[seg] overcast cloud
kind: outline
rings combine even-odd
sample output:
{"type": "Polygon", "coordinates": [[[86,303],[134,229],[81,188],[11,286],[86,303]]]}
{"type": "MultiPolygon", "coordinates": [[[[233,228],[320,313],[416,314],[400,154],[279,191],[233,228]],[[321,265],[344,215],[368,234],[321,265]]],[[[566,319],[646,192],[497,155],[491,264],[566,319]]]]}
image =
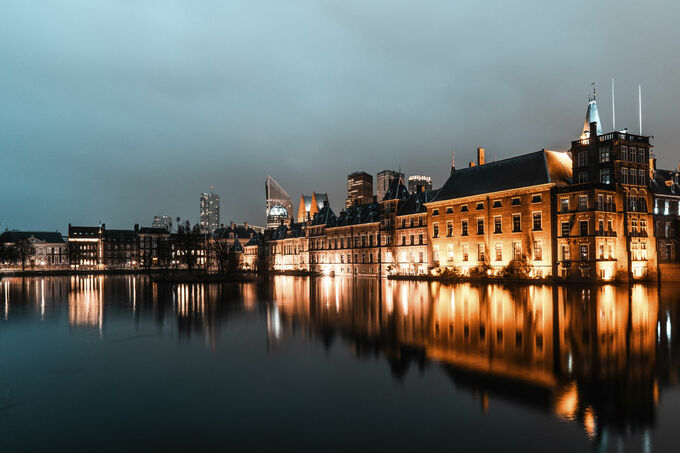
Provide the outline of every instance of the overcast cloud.
{"type": "Polygon", "coordinates": [[[676,167],[680,154],[674,143],[680,115],[680,13],[680,3],[673,1],[405,1],[249,0],[245,1],[95,0],[4,0],[0,6],[0,228],[65,230],[68,223],[92,225],[101,221],[112,227],[131,227],[135,222],[148,226],[156,213],[197,220],[199,194],[213,185],[221,197],[222,220],[264,224],[264,180],[269,173],[289,192],[295,205],[301,192],[326,191],[336,212],[345,204],[347,174],[358,169],[374,173],[384,168],[400,168],[408,174],[430,174],[438,187],[448,174],[452,149],[460,167],[473,158],[475,147],[486,146],[488,159],[503,158],[544,148],[566,149],[582,128],[591,81],[600,82],[599,109],[606,130],[611,128],[610,77],[616,76],[617,127],[627,126],[637,134],[637,83],[643,86],[643,133],[652,134],[660,167],[676,167]]]}

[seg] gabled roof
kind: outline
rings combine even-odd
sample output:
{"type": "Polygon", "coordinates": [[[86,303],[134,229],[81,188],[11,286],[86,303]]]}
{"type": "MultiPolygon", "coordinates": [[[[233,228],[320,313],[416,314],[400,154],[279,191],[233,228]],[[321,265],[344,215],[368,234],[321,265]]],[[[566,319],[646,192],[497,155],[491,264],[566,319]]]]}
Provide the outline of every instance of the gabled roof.
{"type": "Polygon", "coordinates": [[[48,243],[65,243],[65,242],[62,236],[59,232],[20,231],[13,230],[3,232],[0,236],[0,243],[13,243],[32,238],[48,243]]]}
{"type": "Polygon", "coordinates": [[[564,152],[542,150],[531,153],[482,165],[455,170],[449,177],[432,201],[439,201],[501,191],[552,183],[560,185],[571,183],[571,158],[564,152]]]}
{"type": "Polygon", "coordinates": [[[427,210],[424,204],[433,200],[440,189],[434,190],[424,191],[411,194],[399,207],[396,216],[409,215],[426,212],[427,210]]]}
{"type": "Polygon", "coordinates": [[[658,169],[654,171],[654,177],[651,181],[650,187],[652,192],[656,195],[676,197],[680,197],[680,173],[677,171],[658,169]]]}
{"type": "Polygon", "coordinates": [[[405,199],[409,196],[409,192],[405,184],[401,175],[399,177],[392,180],[390,184],[388,189],[385,194],[382,201],[385,201],[399,199],[405,199]]]}
{"type": "Polygon", "coordinates": [[[312,221],[312,226],[317,226],[321,225],[332,226],[336,223],[337,218],[328,204],[321,209],[319,211],[314,217],[312,221]]]}

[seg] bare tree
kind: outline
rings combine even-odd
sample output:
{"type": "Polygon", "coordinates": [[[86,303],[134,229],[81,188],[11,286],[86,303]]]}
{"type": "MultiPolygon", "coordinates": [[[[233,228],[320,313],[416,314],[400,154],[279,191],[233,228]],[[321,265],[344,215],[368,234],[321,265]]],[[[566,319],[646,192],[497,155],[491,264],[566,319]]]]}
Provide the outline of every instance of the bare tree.
{"type": "Polygon", "coordinates": [[[26,262],[33,253],[33,245],[29,239],[24,239],[19,241],[14,245],[16,252],[16,258],[21,262],[22,271],[25,270],[26,262]]]}

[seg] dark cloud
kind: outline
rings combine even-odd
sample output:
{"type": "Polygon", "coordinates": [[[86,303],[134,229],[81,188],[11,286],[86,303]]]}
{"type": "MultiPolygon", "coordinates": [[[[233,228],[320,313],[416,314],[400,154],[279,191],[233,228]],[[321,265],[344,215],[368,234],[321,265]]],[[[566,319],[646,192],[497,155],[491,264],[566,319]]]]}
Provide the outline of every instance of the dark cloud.
{"type": "Polygon", "coordinates": [[[399,167],[408,174],[429,173],[441,185],[447,173],[452,149],[460,166],[471,160],[476,146],[485,146],[491,160],[542,148],[565,149],[580,129],[585,111],[585,98],[593,79],[601,83],[600,112],[606,129],[611,127],[609,84],[613,74],[617,82],[617,125],[637,130],[637,83],[643,83],[644,132],[655,135],[656,153],[662,166],[677,166],[678,153],[671,141],[680,108],[676,87],[680,66],[680,33],[675,23],[680,8],[675,2],[589,1],[558,2],[452,1],[216,1],[45,1],[5,0],[0,17],[0,149],[2,153],[0,188],[0,223],[11,228],[64,228],[68,222],[92,224],[101,220],[111,225],[149,224],[155,213],[197,219],[199,194],[213,184],[222,198],[222,219],[264,223],[263,182],[271,173],[297,201],[300,192],[327,191],[336,210],[344,204],[346,174],[359,168],[370,172],[399,167]]]}

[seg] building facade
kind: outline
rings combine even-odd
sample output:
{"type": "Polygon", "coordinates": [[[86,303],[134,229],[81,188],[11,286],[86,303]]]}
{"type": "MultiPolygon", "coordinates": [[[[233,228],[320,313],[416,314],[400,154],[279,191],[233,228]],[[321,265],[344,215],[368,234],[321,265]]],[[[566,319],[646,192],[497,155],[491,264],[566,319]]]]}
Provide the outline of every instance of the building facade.
{"type": "Polygon", "coordinates": [[[168,232],[172,232],[173,219],[169,216],[154,216],[152,224],[152,228],[160,228],[164,229],[168,232]]]}
{"type": "Polygon", "coordinates": [[[275,228],[289,220],[293,214],[293,207],[291,199],[287,192],[270,176],[268,176],[265,183],[266,210],[267,228],[275,228]]]}
{"type": "Polygon", "coordinates": [[[664,263],[680,263],[680,169],[674,171],[657,169],[653,158],[650,162],[651,191],[653,198],[653,204],[652,208],[654,233],[656,240],[656,246],[659,264],[664,263]]]}
{"type": "Polygon", "coordinates": [[[68,235],[68,250],[70,267],[74,269],[103,269],[105,265],[104,260],[104,240],[106,228],[104,224],[96,227],[76,226],[69,224],[68,235]]]}
{"type": "Polygon", "coordinates": [[[408,177],[408,186],[409,192],[414,193],[422,191],[428,191],[432,190],[432,181],[431,177],[427,176],[419,175],[413,175],[408,177]]]}
{"type": "Polygon", "coordinates": [[[370,203],[373,199],[373,176],[363,171],[360,171],[349,174],[347,177],[347,196],[345,205],[346,209],[353,205],[370,203]]]}
{"type": "Polygon", "coordinates": [[[405,179],[404,174],[400,172],[391,170],[383,170],[377,173],[377,184],[376,188],[377,198],[378,201],[382,201],[384,199],[385,195],[393,181],[399,178],[405,179]]]}
{"type": "Polygon", "coordinates": [[[0,236],[0,240],[5,252],[1,258],[3,267],[11,267],[49,270],[67,268],[68,264],[68,254],[67,245],[59,231],[51,232],[25,231],[5,231],[0,236]]]}
{"type": "Polygon", "coordinates": [[[202,193],[200,197],[200,217],[199,226],[203,232],[211,233],[217,229],[220,225],[220,199],[218,194],[212,193],[202,193]]]}

